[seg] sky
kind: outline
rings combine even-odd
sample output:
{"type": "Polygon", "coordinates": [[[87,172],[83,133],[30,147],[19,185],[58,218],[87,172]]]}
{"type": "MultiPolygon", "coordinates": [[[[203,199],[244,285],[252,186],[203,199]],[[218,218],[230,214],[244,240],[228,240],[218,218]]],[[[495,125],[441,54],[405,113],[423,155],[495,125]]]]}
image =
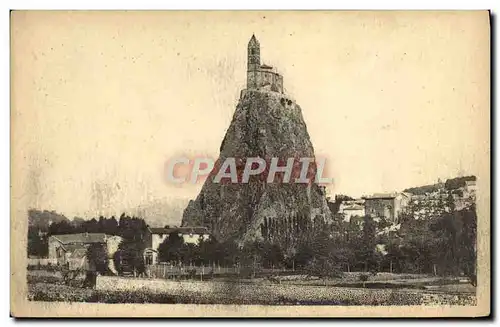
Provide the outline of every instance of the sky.
{"type": "Polygon", "coordinates": [[[276,67],[283,76],[285,90],[300,105],[316,155],[326,158],[329,173],[335,182],[327,187],[330,195],[341,193],[356,196],[381,192],[400,191],[408,187],[433,183],[439,179],[472,174],[489,178],[489,24],[486,12],[204,12],[19,12],[12,13],[11,92],[11,126],[13,199],[24,206],[57,211],[66,215],[88,218],[100,214],[109,215],[150,203],[183,203],[196,197],[202,185],[173,185],[166,182],[164,171],[167,160],[180,155],[217,157],[220,144],[231,121],[241,90],[245,88],[247,43],[254,33],[261,44],[261,61],[276,67]]]}

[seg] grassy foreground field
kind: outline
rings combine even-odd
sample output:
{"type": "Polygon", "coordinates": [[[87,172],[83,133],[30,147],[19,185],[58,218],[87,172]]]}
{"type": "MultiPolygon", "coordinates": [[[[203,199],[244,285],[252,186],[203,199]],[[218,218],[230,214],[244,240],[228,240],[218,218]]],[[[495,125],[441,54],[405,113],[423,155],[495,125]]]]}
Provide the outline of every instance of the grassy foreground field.
{"type": "Polygon", "coordinates": [[[422,290],[394,289],[370,289],[328,286],[263,284],[258,282],[220,281],[172,281],[130,278],[110,277],[104,277],[103,280],[108,283],[98,289],[91,289],[65,285],[52,278],[32,278],[28,284],[29,293],[28,298],[34,301],[50,301],[104,303],[157,303],[230,304],[290,305],[360,305],[383,306],[394,305],[476,305],[476,295],[464,293],[449,294],[422,290]]]}

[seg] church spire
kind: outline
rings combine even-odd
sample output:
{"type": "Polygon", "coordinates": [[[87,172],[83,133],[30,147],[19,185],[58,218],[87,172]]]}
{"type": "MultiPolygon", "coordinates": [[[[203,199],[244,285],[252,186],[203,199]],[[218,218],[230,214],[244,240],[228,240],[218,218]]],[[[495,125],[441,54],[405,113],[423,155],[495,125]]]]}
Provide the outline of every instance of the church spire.
{"type": "Polygon", "coordinates": [[[255,35],[252,35],[248,44],[248,51],[247,58],[248,62],[247,69],[247,89],[264,89],[275,92],[283,93],[283,78],[277,71],[273,70],[273,67],[266,65],[261,65],[260,54],[260,45],[255,35]]]}
{"type": "Polygon", "coordinates": [[[257,70],[260,66],[260,45],[254,34],[253,34],[248,44],[248,71],[253,71],[257,70]]]}
{"type": "Polygon", "coordinates": [[[252,36],[250,40],[248,46],[249,44],[249,48],[251,46],[255,46],[259,47],[260,45],[254,34],[252,34],[252,36]]]}

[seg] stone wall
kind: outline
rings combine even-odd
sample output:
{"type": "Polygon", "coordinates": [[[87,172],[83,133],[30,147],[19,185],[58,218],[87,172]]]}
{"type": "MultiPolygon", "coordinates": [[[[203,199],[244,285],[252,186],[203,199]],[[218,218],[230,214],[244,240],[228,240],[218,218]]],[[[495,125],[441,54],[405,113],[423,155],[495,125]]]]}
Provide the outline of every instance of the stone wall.
{"type": "Polygon", "coordinates": [[[252,89],[259,89],[265,87],[266,85],[270,85],[270,89],[275,92],[283,93],[283,77],[278,73],[274,71],[268,70],[264,70],[256,69],[258,70],[247,71],[247,88],[252,89]]]}

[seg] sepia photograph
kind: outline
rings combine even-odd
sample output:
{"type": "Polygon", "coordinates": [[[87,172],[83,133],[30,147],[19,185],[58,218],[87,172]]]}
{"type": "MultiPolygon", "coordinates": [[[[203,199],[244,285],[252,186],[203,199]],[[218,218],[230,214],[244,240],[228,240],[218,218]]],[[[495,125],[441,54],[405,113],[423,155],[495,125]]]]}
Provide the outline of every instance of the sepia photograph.
{"type": "Polygon", "coordinates": [[[43,11],[13,10],[10,16],[11,150],[11,314],[16,317],[223,317],[473,317],[490,315],[490,13],[486,11],[43,11]]]}

